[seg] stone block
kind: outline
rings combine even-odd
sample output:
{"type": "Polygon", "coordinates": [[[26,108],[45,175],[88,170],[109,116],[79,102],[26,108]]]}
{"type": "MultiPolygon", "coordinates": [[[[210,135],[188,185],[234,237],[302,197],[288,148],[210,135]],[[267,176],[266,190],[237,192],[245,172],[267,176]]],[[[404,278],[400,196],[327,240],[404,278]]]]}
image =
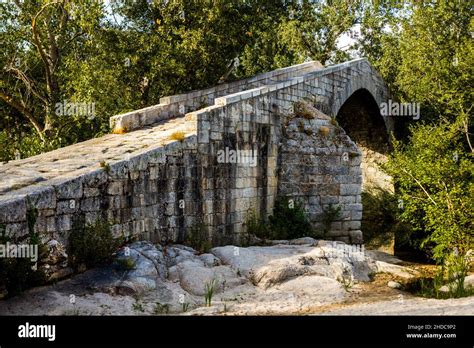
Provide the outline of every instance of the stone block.
{"type": "Polygon", "coordinates": [[[26,202],[24,198],[14,199],[4,201],[0,203],[0,223],[16,222],[21,221],[26,221],[26,213],[27,209],[26,202]]]}
{"type": "Polygon", "coordinates": [[[355,184],[341,184],[340,189],[340,193],[342,196],[359,195],[360,195],[361,191],[361,185],[355,184]]]}
{"type": "Polygon", "coordinates": [[[362,244],[363,242],[363,235],[362,231],[358,230],[354,230],[349,232],[349,235],[351,243],[356,244],[362,244]]]}
{"type": "Polygon", "coordinates": [[[83,186],[82,179],[80,176],[79,178],[62,183],[55,186],[56,194],[56,199],[77,199],[83,197],[83,186]]]}
{"type": "Polygon", "coordinates": [[[346,222],[342,222],[342,229],[345,230],[359,230],[361,227],[361,221],[344,221],[346,222]]]}
{"type": "Polygon", "coordinates": [[[107,194],[112,195],[123,195],[124,193],[124,185],[123,181],[113,181],[109,183],[107,187],[107,194]]]}

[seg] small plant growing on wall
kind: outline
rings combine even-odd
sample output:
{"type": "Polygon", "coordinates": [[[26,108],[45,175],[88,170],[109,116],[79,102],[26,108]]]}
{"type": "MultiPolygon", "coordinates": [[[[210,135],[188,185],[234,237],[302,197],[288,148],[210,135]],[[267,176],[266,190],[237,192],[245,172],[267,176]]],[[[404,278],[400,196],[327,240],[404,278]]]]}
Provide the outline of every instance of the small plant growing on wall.
{"type": "Polygon", "coordinates": [[[319,135],[326,138],[329,134],[330,132],[329,128],[325,126],[321,126],[320,128],[319,126],[318,133],[319,135]]]}
{"type": "Polygon", "coordinates": [[[305,132],[305,126],[303,121],[300,121],[298,124],[298,129],[301,133],[305,132]]]}
{"type": "Polygon", "coordinates": [[[185,138],[185,133],[182,131],[177,131],[173,133],[172,133],[170,137],[170,139],[175,140],[181,142],[183,142],[185,138]]]}
{"type": "Polygon", "coordinates": [[[313,111],[309,108],[307,103],[303,101],[298,101],[293,104],[293,108],[295,116],[297,117],[301,117],[307,119],[314,119],[315,117],[313,111]]]}
{"type": "Polygon", "coordinates": [[[103,161],[100,162],[100,166],[104,171],[105,173],[109,174],[110,172],[110,166],[107,162],[103,160],[103,161]]]}
{"type": "Polygon", "coordinates": [[[117,127],[112,130],[112,134],[123,135],[121,134],[126,134],[127,132],[127,128],[125,127],[117,127]]]}

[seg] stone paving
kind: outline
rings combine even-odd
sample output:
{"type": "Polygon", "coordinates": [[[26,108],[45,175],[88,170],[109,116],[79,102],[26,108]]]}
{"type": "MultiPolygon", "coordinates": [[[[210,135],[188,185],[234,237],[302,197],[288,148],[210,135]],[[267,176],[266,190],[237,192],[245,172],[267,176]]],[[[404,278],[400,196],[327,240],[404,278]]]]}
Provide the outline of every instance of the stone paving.
{"type": "Polygon", "coordinates": [[[175,141],[171,136],[175,132],[184,132],[186,137],[196,134],[195,122],[188,120],[184,117],[180,117],[160,122],[153,126],[123,134],[110,134],[29,158],[9,162],[5,164],[0,164],[0,201],[5,200],[23,192],[22,188],[34,185],[47,186],[52,179],[74,177],[100,168],[101,162],[111,164],[153,149],[158,148],[175,141]]]}

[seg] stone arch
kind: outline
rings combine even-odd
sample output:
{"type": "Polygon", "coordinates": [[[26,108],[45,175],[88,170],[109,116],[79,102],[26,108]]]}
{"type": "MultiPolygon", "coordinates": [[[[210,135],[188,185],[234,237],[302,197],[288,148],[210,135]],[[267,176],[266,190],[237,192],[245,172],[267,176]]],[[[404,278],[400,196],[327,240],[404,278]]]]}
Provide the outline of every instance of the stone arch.
{"type": "Polygon", "coordinates": [[[371,91],[366,88],[361,88],[354,91],[345,101],[339,109],[336,115],[336,119],[352,140],[357,144],[363,155],[361,163],[364,189],[376,186],[392,191],[393,189],[389,176],[380,169],[380,164],[387,160],[387,156],[391,148],[389,134],[390,126],[385,119],[381,116],[379,107],[380,103],[371,91]]]}
{"type": "MultiPolygon", "coordinates": [[[[362,59],[350,66],[349,71],[350,76],[335,94],[331,109],[331,115],[336,116],[349,99],[357,92],[360,94],[359,90],[363,90],[369,93],[372,98],[371,102],[373,102],[378,108],[383,102],[388,102],[389,96],[388,88],[385,82],[379,74],[366,59],[362,59]]],[[[390,134],[394,129],[394,123],[392,118],[378,114],[383,119],[387,133],[390,134]]]]}

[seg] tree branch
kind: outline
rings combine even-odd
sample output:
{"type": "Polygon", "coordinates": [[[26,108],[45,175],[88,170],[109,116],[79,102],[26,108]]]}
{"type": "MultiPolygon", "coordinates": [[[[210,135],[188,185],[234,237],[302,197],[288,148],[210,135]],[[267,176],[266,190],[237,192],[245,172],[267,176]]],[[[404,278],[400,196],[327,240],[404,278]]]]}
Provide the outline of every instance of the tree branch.
{"type": "Polygon", "coordinates": [[[423,186],[413,175],[403,168],[402,167],[402,171],[409,175],[421,188],[434,205],[437,206],[437,204],[432,198],[427,191],[423,186]]]}
{"type": "Polygon", "coordinates": [[[2,91],[0,91],[0,98],[6,102],[9,105],[14,108],[18,111],[32,124],[39,135],[42,141],[44,141],[43,128],[41,124],[36,119],[30,111],[18,102],[13,99],[13,97],[7,94],[2,91]]]}

